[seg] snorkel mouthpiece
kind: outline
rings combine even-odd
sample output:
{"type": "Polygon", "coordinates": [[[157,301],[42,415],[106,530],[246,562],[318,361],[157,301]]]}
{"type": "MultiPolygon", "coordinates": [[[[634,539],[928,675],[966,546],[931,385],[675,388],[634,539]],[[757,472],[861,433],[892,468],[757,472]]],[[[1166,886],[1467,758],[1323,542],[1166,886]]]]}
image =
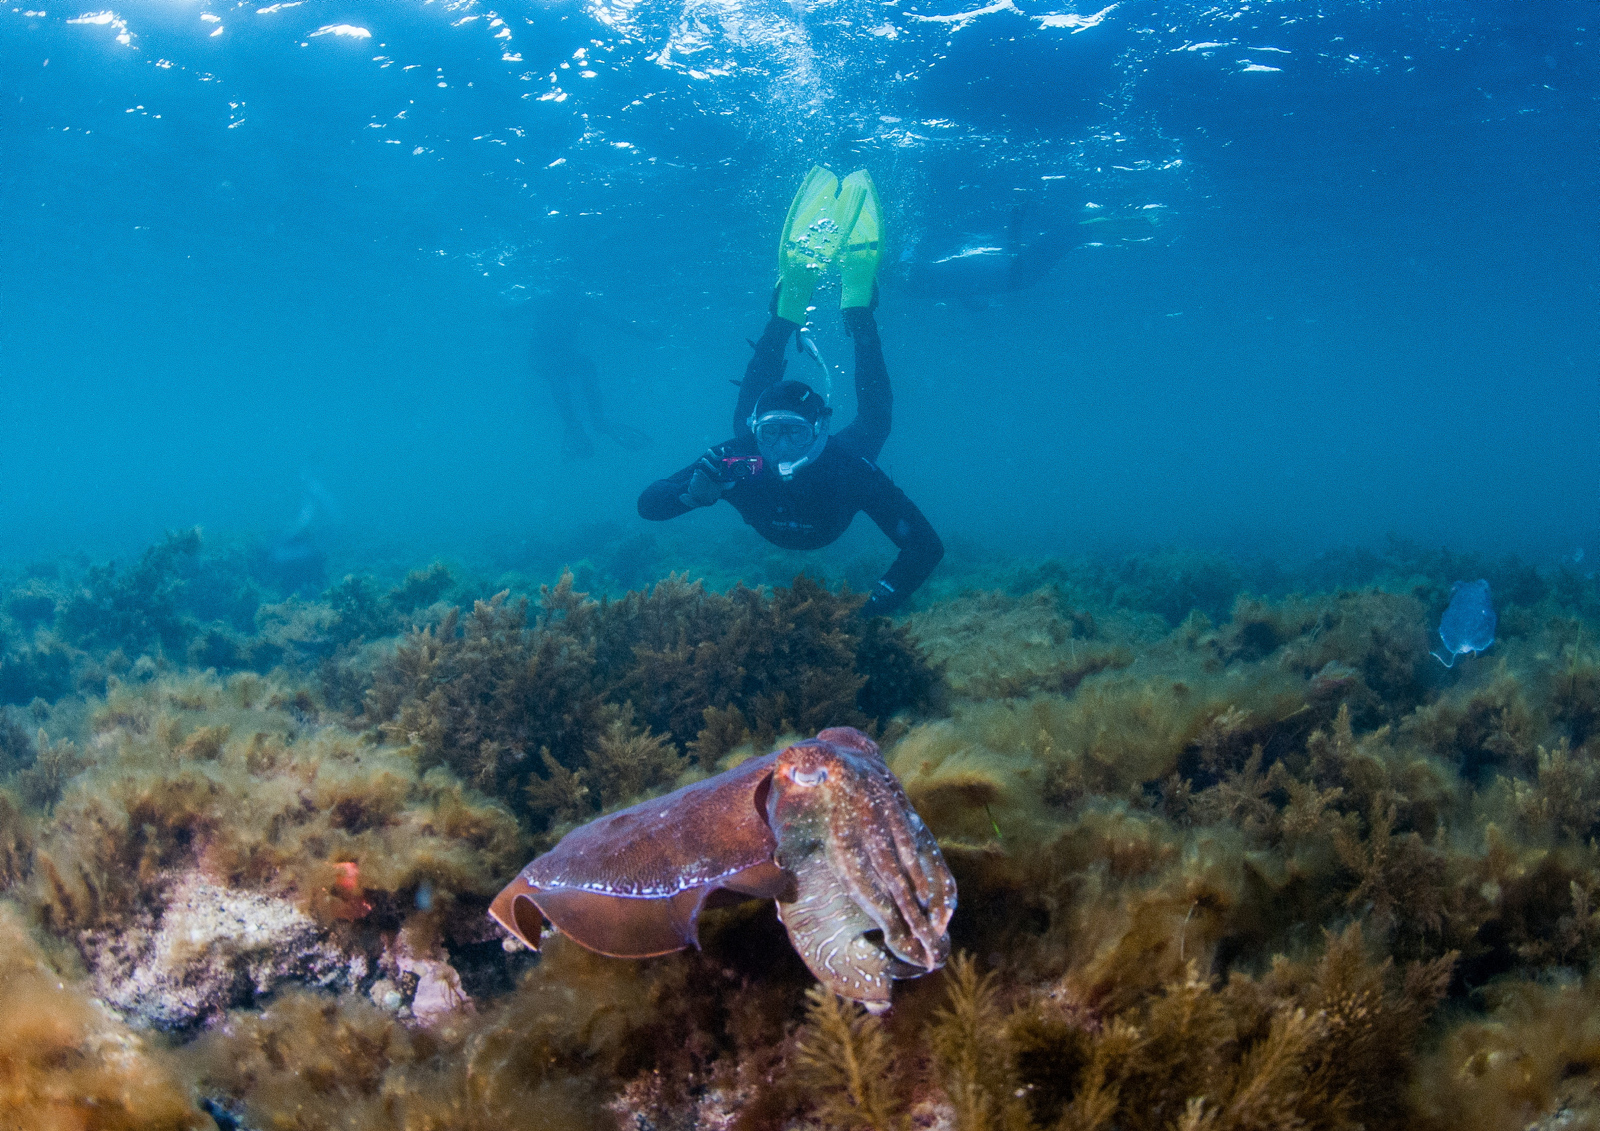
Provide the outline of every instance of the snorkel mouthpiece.
{"type": "Polygon", "coordinates": [[[798,471],[816,459],[822,452],[826,445],[828,437],[827,419],[823,418],[818,424],[816,438],[804,454],[794,461],[786,463],[781,462],[776,464],[781,480],[788,481],[798,471]]]}

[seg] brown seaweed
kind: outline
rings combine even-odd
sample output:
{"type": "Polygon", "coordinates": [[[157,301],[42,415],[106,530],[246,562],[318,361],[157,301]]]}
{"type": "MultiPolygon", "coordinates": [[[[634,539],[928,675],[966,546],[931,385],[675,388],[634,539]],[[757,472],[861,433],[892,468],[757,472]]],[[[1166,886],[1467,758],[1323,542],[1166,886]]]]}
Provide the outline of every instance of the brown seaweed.
{"type": "Polygon", "coordinates": [[[268,605],[227,552],[178,536],[126,571],[67,564],[16,580],[0,609],[0,693],[27,704],[0,719],[1,1008],[48,1013],[54,1026],[9,1049],[5,1070],[36,1094],[101,1096],[98,1125],[205,1126],[195,1101],[249,1126],[511,1126],[534,1110],[543,1126],[1031,1128],[1526,1127],[1583,1124],[1597,1112],[1592,971],[1600,955],[1599,587],[1571,570],[1533,575],[1523,567],[1395,546],[1377,555],[1331,557],[1289,595],[1263,570],[1185,554],[951,571],[904,622],[862,620],[857,598],[803,578],[774,590],[721,590],[671,576],[649,590],[592,600],[571,581],[489,585],[456,566],[351,578],[323,597],[268,605]],[[700,951],[642,962],[606,960],[554,939],[537,963],[506,952],[481,911],[531,848],[574,823],[708,773],[789,730],[854,721],[874,729],[914,804],[938,838],[962,891],[948,977],[907,984],[883,1020],[815,995],[769,909],[708,909],[700,951]],[[1502,640],[1484,658],[1446,673],[1425,657],[1429,625],[1455,576],[1491,576],[1502,601],[1502,640]],[[215,927],[204,915],[258,913],[292,954],[252,950],[242,937],[173,941],[179,927],[215,927]],[[115,1092],[107,1075],[131,1064],[145,1089],[115,1092]],[[117,1048],[130,1059],[95,1066],[84,1050],[117,1048]],[[116,971],[137,971],[141,987],[118,989],[116,971]]]}
{"type": "Polygon", "coordinates": [[[803,577],[769,595],[742,587],[719,595],[675,576],[617,601],[595,602],[573,589],[570,573],[557,586],[543,588],[537,608],[504,592],[477,604],[465,618],[452,609],[438,624],[413,631],[378,670],[362,715],[391,739],[417,748],[423,766],[445,764],[466,781],[527,813],[537,826],[582,817],[636,794],[671,784],[687,755],[706,769],[740,743],[769,746],[781,734],[819,730],[832,725],[874,726],[861,702],[887,714],[936,702],[937,677],[902,631],[860,621],[857,598],[831,593],[803,577]],[[619,779],[615,750],[636,767],[619,779]]]}

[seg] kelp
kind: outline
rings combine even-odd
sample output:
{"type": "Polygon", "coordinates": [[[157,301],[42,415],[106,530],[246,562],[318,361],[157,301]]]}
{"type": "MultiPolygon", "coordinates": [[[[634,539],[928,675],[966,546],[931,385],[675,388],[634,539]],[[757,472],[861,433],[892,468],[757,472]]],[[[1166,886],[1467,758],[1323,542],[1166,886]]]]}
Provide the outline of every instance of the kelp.
{"type": "Polygon", "coordinates": [[[1600,658],[1575,646],[1567,646],[1559,669],[1553,676],[1550,697],[1551,719],[1563,729],[1563,737],[1572,745],[1581,746],[1600,731],[1600,658]]]}
{"type": "Polygon", "coordinates": [[[433,605],[456,586],[455,578],[444,563],[436,562],[426,570],[411,571],[400,584],[384,591],[376,578],[362,574],[349,574],[324,593],[322,599],[331,614],[326,625],[326,639],[337,646],[390,636],[410,628],[418,611],[433,605]]]}
{"type": "Polygon", "coordinates": [[[1389,960],[1373,961],[1358,926],[1337,935],[1328,935],[1316,960],[1279,959],[1260,978],[1237,973],[1225,981],[1202,977],[1194,960],[1144,998],[1113,1014],[1088,1014],[1064,986],[1034,991],[1004,1011],[995,972],[980,974],[972,958],[958,955],[945,972],[946,1002],[910,1045],[892,1049],[880,1022],[815,990],[795,1056],[799,1072],[815,1088],[817,1112],[829,1127],[905,1126],[909,1104],[886,1083],[895,1078],[941,1094],[957,1131],[1031,1131],[1036,1128],[1168,1130],[1173,1127],[1243,1129],[1306,1128],[1344,1129],[1405,1127],[1404,1086],[1413,1043],[1445,992],[1454,956],[1397,970],[1389,960]]]}
{"type": "MultiPolygon", "coordinates": [[[[1589,1119],[1593,1101],[1585,1022],[1600,943],[1600,775],[1594,759],[1600,601],[1593,579],[1400,547],[1321,563],[1308,575],[1178,553],[1108,562],[990,563],[944,574],[907,619],[862,618],[858,598],[805,577],[770,590],[710,587],[681,575],[621,593],[616,576],[655,577],[667,544],[612,531],[592,540],[573,575],[544,587],[512,574],[493,584],[461,566],[351,574],[321,597],[266,603],[229,549],[163,550],[125,574],[70,564],[27,572],[0,605],[0,687],[29,688],[53,662],[66,683],[0,718],[0,883],[55,973],[67,1017],[94,994],[126,1020],[171,1028],[177,1062],[147,1033],[148,1074],[241,1126],[540,1126],[1091,1128],[1510,1126],[1589,1119]],[[946,973],[897,984],[894,1009],[881,1019],[815,991],[767,903],[706,910],[698,950],[638,963],[601,958],[553,937],[540,957],[504,950],[482,907],[527,855],[575,823],[719,769],[746,753],[841,722],[873,729],[960,882],[946,973]],[[1450,580],[1494,572],[1502,638],[1447,672],[1426,655],[1450,580]],[[66,635],[62,614],[84,592],[100,594],[100,617],[66,635]]],[[[772,555],[746,576],[764,576],[793,559],[772,555]]]]}
{"type": "Polygon", "coordinates": [[[539,987],[525,983],[487,1016],[469,1015],[443,1027],[418,1030],[362,996],[297,991],[282,996],[263,1011],[236,1012],[194,1046],[187,1057],[200,1091],[247,1126],[270,1126],[305,1131],[392,1131],[465,1131],[482,1127],[601,1128],[610,1124],[602,1107],[630,1029],[630,1019],[617,1009],[646,1010],[649,998],[584,1000],[574,987],[559,986],[546,976],[539,987]]]}
{"type": "Polygon", "coordinates": [[[739,586],[722,595],[678,576],[599,607],[595,631],[597,657],[610,698],[630,697],[646,724],[686,746],[692,742],[697,758],[708,764],[727,752],[732,736],[765,747],[783,733],[809,734],[830,725],[851,725],[869,729],[899,712],[927,710],[938,699],[938,679],[907,631],[860,617],[861,597],[831,592],[802,574],[789,587],[775,587],[770,594],[739,586]]]}
{"type": "Polygon", "coordinates": [[[741,587],[720,595],[676,576],[617,601],[593,601],[574,590],[570,573],[555,587],[543,587],[537,607],[501,592],[464,615],[453,609],[437,624],[414,631],[380,664],[360,718],[394,741],[415,747],[423,766],[444,765],[475,787],[506,801],[542,828],[554,820],[573,820],[632,795],[669,785],[691,760],[706,770],[741,743],[768,746],[782,734],[807,734],[834,724],[872,728],[895,712],[918,709],[936,700],[938,678],[903,631],[860,619],[858,598],[829,592],[805,577],[769,594],[741,587]],[[619,759],[634,766],[619,778],[619,759]],[[868,716],[863,703],[884,714],[868,716]]]}
{"type": "Polygon", "coordinates": [[[1421,1131],[1513,1131],[1531,1127],[1577,1127],[1594,1125],[1600,1118],[1600,990],[1591,976],[1544,983],[1522,980],[1505,981],[1488,988],[1485,1014],[1461,1016],[1434,1050],[1425,1055],[1410,1091],[1413,1125],[1421,1131]]]}
{"type": "Polygon", "coordinates": [[[10,792],[0,789],[0,890],[12,889],[27,878],[31,870],[37,832],[36,823],[10,792]]]}
{"type": "Polygon", "coordinates": [[[1407,722],[1409,736],[1426,748],[1453,763],[1462,777],[1476,783],[1502,767],[1525,772],[1531,763],[1538,737],[1535,720],[1519,682],[1502,667],[1488,683],[1455,689],[1417,710],[1407,722]]]}
{"type": "Polygon", "coordinates": [[[1210,623],[1224,620],[1238,595],[1246,589],[1260,590],[1278,581],[1281,575],[1270,563],[1241,561],[1213,553],[1166,549],[1114,558],[1095,556],[1018,561],[1013,555],[993,553],[976,544],[956,542],[947,557],[948,567],[931,584],[940,601],[968,595],[978,590],[997,591],[1019,599],[1044,591],[1053,599],[1075,609],[1095,608],[1097,615],[1113,611],[1136,620],[1151,620],[1166,632],[1197,612],[1210,623]]]}
{"type": "Polygon", "coordinates": [[[53,701],[67,694],[73,689],[76,654],[44,629],[38,629],[28,635],[25,643],[16,642],[8,635],[2,642],[4,650],[0,657],[0,704],[23,704],[38,700],[53,701]]]}
{"type": "Polygon", "coordinates": [[[892,1131],[909,1125],[891,1088],[891,1053],[882,1022],[853,1002],[846,1002],[818,985],[808,992],[807,1025],[797,1045],[793,1061],[801,1083],[819,1098],[820,1115],[830,1126],[875,1131],[892,1131]]]}
{"type": "Polygon", "coordinates": [[[1222,619],[1245,583],[1237,564],[1222,556],[1171,550],[1125,557],[1109,574],[1113,589],[1108,604],[1153,612],[1163,617],[1169,625],[1176,626],[1196,610],[1214,620],[1222,619]]]}
{"type": "Polygon", "coordinates": [[[927,1035],[938,1078],[954,1113],[954,1122],[959,1131],[990,1131],[1022,1125],[1023,1115],[1019,1099],[1017,1056],[1008,1050],[1009,1036],[1006,1032],[1006,1020],[998,1000],[997,979],[992,971],[980,973],[971,955],[963,953],[954,956],[945,975],[948,986],[947,1002],[932,1019],[927,1035]]]}
{"type": "Polygon", "coordinates": [[[202,542],[198,528],[168,535],[163,542],[145,551],[130,570],[119,576],[114,562],[90,568],[78,590],[69,597],[57,617],[63,638],[77,647],[119,647],[136,654],[150,647],[161,647],[170,652],[181,648],[185,638],[178,597],[184,584],[182,566],[197,556],[202,542]]]}
{"type": "Polygon", "coordinates": [[[37,810],[50,810],[59,800],[69,781],[86,768],[90,761],[69,738],[52,743],[42,729],[38,733],[36,744],[38,752],[32,763],[13,774],[12,783],[23,800],[37,810]]]}
{"type": "Polygon", "coordinates": [[[0,603],[0,702],[23,704],[39,697],[50,703],[76,689],[102,690],[106,674],[122,675],[126,666],[147,655],[160,663],[222,671],[250,670],[265,673],[281,665],[304,669],[320,663],[341,646],[391,636],[430,618],[432,605],[464,586],[443,562],[408,574],[393,587],[368,574],[349,574],[314,600],[308,600],[304,576],[287,583],[264,547],[210,542],[196,529],[170,533],[124,568],[114,561],[63,568],[53,565],[35,567],[0,603]]]}
{"type": "Polygon", "coordinates": [[[361,721],[377,725],[392,740],[415,747],[423,766],[443,765],[484,791],[512,800],[527,782],[542,749],[569,769],[581,763],[583,749],[599,735],[602,700],[592,684],[592,645],[563,630],[541,631],[539,623],[529,627],[526,599],[509,604],[504,593],[477,603],[465,621],[452,609],[438,625],[412,632],[376,674],[361,721]]]}
{"type": "Polygon", "coordinates": [[[12,774],[31,765],[35,761],[36,753],[33,737],[21,723],[18,713],[10,709],[0,709],[0,777],[12,774]]]}
{"type": "Polygon", "coordinates": [[[1019,698],[1040,692],[1069,693],[1087,677],[1103,670],[1126,668],[1135,656],[1128,643],[1135,629],[1118,619],[1111,631],[1085,611],[1062,608],[1058,597],[1043,590],[1019,598],[997,591],[966,596],[934,605],[913,615],[910,627],[926,645],[930,658],[944,670],[952,695],[967,699],[1019,698]]]}
{"type": "Polygon", "coordinates": [[[283,996],[263,1012],[236,1015],[199,1043],[192,1055],[201,1091],[223,1098],[212,1102],[247,1126],[270,1126],[305,1131],[348,1129],[443,1131],[489,1127],[596,1128],[606,1126],[600,1089],[608,1080],[581,1048],[564,1048],[549,1039],[550,1017],[531,1032],[516,1028],[527,1017],[503,1017],[473,1033],[418,1031],[370,1002],[353,995],[336,997],[302,991],[283,996]]]}

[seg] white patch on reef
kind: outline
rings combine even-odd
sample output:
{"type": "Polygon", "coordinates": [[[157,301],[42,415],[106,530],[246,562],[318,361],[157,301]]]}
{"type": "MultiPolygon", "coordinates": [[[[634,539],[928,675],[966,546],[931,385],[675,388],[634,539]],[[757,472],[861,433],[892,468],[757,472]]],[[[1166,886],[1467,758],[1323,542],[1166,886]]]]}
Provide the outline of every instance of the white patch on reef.
{"type": "Polygon", "coordinates": [[[317,924],[285,899],[222,887],[193,871],[176,877],[157,920],[83,933],[79,942],[91,967],[97,996],[131,1023],[162,1028],[181,1027],[232,1005],[242,976],[257,994],[266,993],[286,979],[325,985],[343,980],[350,960],[326,942],[317,924]]]}
{"type": "MultiPolygon", "coordinates": [[[[430,1025],[459,1010],[472,1008],[471,1000],[462,988],[459,975],[446,960],[419,955],[415,951],[403,930],[389,957],[398,973],[414,975],[418,981],[410,1006],[412,1016],[421,1024],[430,1025]]],[[[379,1004],[389,1007],[387,1001],[379,1004]]]]}

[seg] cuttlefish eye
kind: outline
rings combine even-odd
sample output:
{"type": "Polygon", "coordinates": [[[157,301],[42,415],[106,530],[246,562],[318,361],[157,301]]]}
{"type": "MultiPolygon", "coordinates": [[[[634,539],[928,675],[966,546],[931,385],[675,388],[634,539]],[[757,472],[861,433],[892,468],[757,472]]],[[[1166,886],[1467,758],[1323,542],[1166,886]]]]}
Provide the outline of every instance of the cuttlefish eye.
{"type": "Polygon", "coordinates": [[[828,774],[825,768],[820,767],[810,770],[792,768],[789,772],[790,779],[798,785],[805,787],[814,787],[827,780],[828,774]]]}

